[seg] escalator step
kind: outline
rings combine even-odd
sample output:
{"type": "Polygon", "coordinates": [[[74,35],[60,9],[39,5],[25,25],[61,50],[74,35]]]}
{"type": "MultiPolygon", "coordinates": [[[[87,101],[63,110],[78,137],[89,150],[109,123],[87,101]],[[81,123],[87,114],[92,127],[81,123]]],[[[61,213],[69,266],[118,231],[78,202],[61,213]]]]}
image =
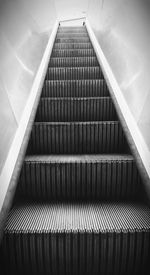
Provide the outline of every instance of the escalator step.
{"type": "Polygon", "coordinates": [[[126,152],[127,148],[126,140],[123,132],[119,122],[115,121],[116,122],[37,122],[33,125],[28,151],[29,154],[82,154],[115,153],[122,153],[126,152]]]}
{"type": "Polygon", "coordinates": [[[141,193],[141,180],[133,157],[129,155],[105,155],[77,156],[68,155],[64,156],[60,155],[50,156],[30,156],[25,159],[21,175],[17,192],[18,198],[23,197],[34,200],[106,200],[137,199],[141,193]]]}
{"type": "Polygon", "coordinates": [[[87,29],[84,27],[76,28],[72,27],[68,28],[66,27],[62,27],[60,28],[59,28],[57,33],[63,33],[61,32],[66,33],[84,33],[82,32],[86,33],[85,32],[87,33],[87,29]]]}
{"type": "Polygon", "coordinates": [[[85,36],[84,38],[80,37],[81,38],[56,38],[55,43],[86,43],[90,42],[90,38],[88,37],[86,38],[85,36]]]}
{"type": "Polygon", "coordinates": [[[65,49],[63,50],[53,50],[51,57],[65,57],[63,58],[68,57],[87,57],[85,56],[90,57],[95,56],[95,53],[93,49],[67,49],[67,50],[65,49]]]}
{"type": "Polygon", "coordinates": [[[117,120],[117,117],[116,112],[114,106],[110,97],[97,97],[93,98],[87,97],[89,98],[42,98],[40,101],[38,108],[36,117],[36,121],[50,122],[59,121],[57,122],[70,121],[102,121],[117,120]]]}
{"type": "Polygon", "coordinates": [[[72,80],[89,79],[103,79],[103,74],[100,68],[100,67],[96,66],[98,67],[77,67],[69,68],[71,67],[63,68],[48,68],[46,79],[47,80],[72,80]]]}
{"type": "Polygon", "coordinates": [[[59,28],[57,33],[65,32],[66,33],[78,33],[87,32],[86,28],[84,27],[61,27],[59,28]]]}
{"type": "Polygon", "coordinates": [[[96,80],[75,80],[63,81],[65,80],[59,81],[45,81],[44,87],[43,88],[42,97],[100,97],[109,96],[109,92],[105,81],[101,79],[102,80],[98,80],[94,79],[96,80]]]}
{"type": "Polygon", "coordinates": [[[4,232],[10,233],[15,231],[17,233],[26,233],[31,232],[36,233],[44,231],[48,233],[49,232],[64,232],[68,230],[74,232],[85,230],[88,232],[103,232],[107,231],[141,230],[150,230],[150,211],[149,207],[144,204],[132,202],[116,202],[86,203],[54,203],[18,202],[12,209],[10,212],[6,223],[4,232]],[[26,217],[28,222],[24,223],[26,217]]]}
{"type": "Polygon", "coordinates": [[[127,274],[149,274],[150,236],[150,209],[143,204],[131,203],[119,203],[107,203],[69,204],[59,203],[55,204],[33,203],[17,204],[12,210],[6,224],[3,245],[3,255],[6,255],[3,260],[6,274],[11,274],[11,271],[18,275],[23,274],[72,274],[76,275],[85,274],[122,275],[127,274]]]}
{"type": "Polygon", "coordinates": [[[93,48],[91,43],[55,43],[54,45],[54,49],[56,50],[61,49],[91,49],[93,48]]]}
{"type": "Polygon", "coordinates": [[[49,66],[52,67],[88,67],[97,66],[99,65],[96,57],[68,57],[66,58],[51,58],[50,61],[49,66]]]}
{"type": "Polygon", "coordinates": [[[85,37],[85,38],[89,37],[87,32],[85,31],[83,32],[78,33],[74,32],[73,33],[71,32],[66,32],[68,33],[64,32],[61,32],[57,33],[56,38],[59,38],[57,39],[62,38],[72,38],[70,39],[74,38],[78,37],[76,38],[85,37]]]}

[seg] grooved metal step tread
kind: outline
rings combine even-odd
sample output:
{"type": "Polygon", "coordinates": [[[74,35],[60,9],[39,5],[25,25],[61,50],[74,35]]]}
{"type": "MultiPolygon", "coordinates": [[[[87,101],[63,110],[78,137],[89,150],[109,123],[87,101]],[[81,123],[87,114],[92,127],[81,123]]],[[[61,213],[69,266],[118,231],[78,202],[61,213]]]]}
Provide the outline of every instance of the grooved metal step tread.
{"type": "Polygon", "coordinates": [[[67,34],[70,35],[75,35],[73,34],[78,35],[87,34],[88,36],[88,33],[86,29],[82,29],[78,31],[79,30],[73,30],[75,29],[71,30],[58,30],[57,35],[64,35],[62,34],[67,35],[67,34]]]}
{"type": "Polygon", "coordinates": [[[75,27],[71,26],[73,27],[59,27],[58,29],[58,33],[61,32],[83,32],[87,31],[85,27],[75,27]]]}
{"type": "Polygon", "coordinates": [[[87,28],[75,29],[71,28],[73,29],[58,29],[57,35],[58,34],[80,34],[84,33],[88,34],[87,30],[85,29],[87,28]]]}
{"type": "Polygon", "coordinates": [[[147,230],[150,232],[150,209],[146,205],[138,203],[128,202],[112,202],[90,203],[31,203],[25,202],[16,204],[11,211],[7,220],[5,228],[5,232],[20,233],[43,233],[50,232],[54,233],[58,232],[59,233],[63,232],[67,234],[69,232],[87,232],[91,233],[93,232],[97,233],[112,232],[112,231],[120,233],[126,231],[126,233],[129,231],[135,232],[147,230]]]}
{"type": "Polygon", "coordinates": [[[55,57],[57,58],[51,58],[49,63],[49,67],[83,67],[87,66],[85,67],[99,66],[99,65],[98,61],[96,57],[71,57],[63,58],[59,58],[55,57]]]}
{"type": "Polygon", "coordinates": [[[73,80],[90,79],[103,79],[104,77],[102,72],[99,66],[95,67],[79,67],[55,68],[48,68],[47,74],[46,76],[46,80],[73,80]]]}
{"type": "Polygon", "coordinates": [[[101,79],[99,80],[93,79],[95,80],[90,79],[92,80],[67,80],[47,81],[46,80],[43,88],[42,97],[90,97],[98,97],[109,96],[109,93],[105,80],[101,79]]]}
{"type": "Polygon", "coordinates": [[[67,32],[69,33],[63,32],[59,32],[58,34],[57,32],[56,38],[72,38],[76,37],[74,38],[78,37],[76,38],[84,37],[88,37],[88,33],[86,32],[82,32],[78,33],[80,32],[77,33],[73,32],[75,33],[71,33],[67,32]]]}
{"type": "Polygon", "coordinates": [[[27,203],[15,205],[10,214],[6,224],[2,249],[5,256],[1,259],[7,274],[11,274],[12,270],[18,275],[23,274],[35,275],[48,274],[63,274],[86,275],[90,274],[121,275],[130,274],[134,275],[141,274],[148,275],[150,270],[149,260],[150,246],[150,209],[143,204],[119,202],[114,203],[84,204],[62,204],[27,203]]]}
{"type": "Polygon", "coordinates": [[[116,122],[110,121],[104,122],[36,122],[33,126],[31,136],[29,143],[28,154],[81,154],[116,153],[125,153],[128,147],[126,141],[125,137],[119,122],[115,121],[116,122]]]}
{"type": "Polygon", "coordinates": [[[66,49],[68,50],[64,49],[62,51],[62,49],[60,50],[53,50],[52,53],[51,57],[53,58],[54,57],[87,57],[85,56],[90,57],[95,56],[95,53],[93,49],[66,49]]]}
{"type": "Polygon", "coordinates": [[[58,30],[62,30],[62,29],[66,30],[70,29],[71,30],[76,29],[74,30],[79,30],[83,29],[86,30],[87,29],[85,25],[84,23],[84,25],[80,25],[76,24],[77,25],[59,25],[59,26],[58,30]]]}
{"type": "Polygon", "coordinates": [[[133,162],[134,160],[133,156],[129,154],[111,154],[113,155],[107,154],[102,154],[98,155],[94,154],[95,155],[90,154],[92,155],[27,155],[25,158],[25,162],[36,162],[55,163],[82,163],[107,162],[115,161],[118,162],[124,162],[128,161],[133,162]]]}
{"type": "Polygon", "coordinates": [[[58,121],[56,122],[65,121],[112,121],[117,120],[117,115],[114,106],[110,97],[91,97],[93,98],[87,97],[89,98],[42,98],[40,101],[37,112],[36,117],[36,121],[45,121],[50,122],[58,121]]]}
{"type": "Polygon", "coordinates": [[[55,43],[84,43],[91,42],[89,37],[85,38],[83,38],[79,37],[81,38],[57,38],[55,39],[55,43]]]}
{"type": "Polygon", "coordinates": [[[140,274],[149,275],[150,269],[149,261],[150,245],[150,238],[149,209],[143,205],[129,204],[115,204],[111,205],[107,204],[95,205],[67,205],[27,205],[21,206],[17,206],[13,209],[5,230],[4,239],[2,249],[5,256],[2,260],[7,275],[11,274],[12,270],[17,275],[24,274],[35,275],[47,274],[58,275],[56,274],[83,275],[95,274],[110,275],[123,275],[128,274],[136,275],[140,274]],[[17,224],[10,224],[13,217],[17,224]],[[23,224],[19,225],[22,220],[23,224]]]}
{"type": "Polygon", "coordinates": [[[83,155],[79,156],[75,155],[64,156],[60,155],[50,156],[32,156],[26,157],[23,166],[17,192],[19,198],[22,197],[32,200],[38,200],[42,201],[47,200],[60,200],[58,201],[67,200],[71,201],[74,200],[89,200],[115,200],[128,199],[137,200],[141,195],[141,180],[134,161],[133,157],[129,155],[83,155]]]}
{"type": "Polygon", "coordinates": [[[55,51],[57,48],[57,50],[60,49],[92,49],[93,47],[91,43],[55,43],[54,46],[55,51]]]}

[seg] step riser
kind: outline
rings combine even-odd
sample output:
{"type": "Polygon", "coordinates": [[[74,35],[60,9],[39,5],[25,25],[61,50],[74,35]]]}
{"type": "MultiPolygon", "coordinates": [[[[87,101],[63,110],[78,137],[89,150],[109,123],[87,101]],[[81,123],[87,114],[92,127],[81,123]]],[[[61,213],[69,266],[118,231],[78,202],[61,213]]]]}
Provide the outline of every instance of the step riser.
{"type": "Polygon", "coordinates": [[[72,162],[68,163],[62,162],[55,162],[25,161],[22,170],[21,176],[19,182],[19,187],[17,192],[18,196],[33,200],[107,200],[136,199],[139,197],[141,185],[141,181],[134,161],[128,160],[124,161],[104,160],[103,161],[87,162],[72,162]]]}
{"type": "Polygon", "coordinates": [[[55,43],[87,43],[91,42],[89,38],[75,38],[71,39],[65,38],[67,39],[63,38],[59,38],[58,40],[58,37],[55,41],[55,43]]]}
{"type": "Polygon", "coordinates": [[[14,274],[18,275],[33,274],[39,275],[44,274],[50,274],[54,275],[59,274],[72,274],[76,275],[91,274],[113,275],[138,274],[148,274],[149,268],[148,261],[149,263],[149,244],[150,240],[149,236],[149,232],[142,232],[138,231],[136,232],[128,232],[118,233],[114,232],[102,233],[71,233],[57,233],[30,234],[32,233],[24,234],[11,234],[9,235],[5,234],[3,246],[3,254],[7,256],[3,260],[6,270],[6,274],[11,274],[13,269],[14,274]]]}
{"type": "Polygon", "coordinates": [[[92,153],[96,154],[101,153],[123,153],[127,149],[124,135],[119,123],[107,123],[46,123],[38,123],[34,124],[31,135],[28,152],[30,154],[88,154],[92,153]]]}
{"type": "Polygon", "coordinates": [[[102,98],[72,99],[52,99],[49,98],[45,99],[41,99],[38,109],[36,119],[36,121],[49,121],[53,122],[53,121],[57,122],[64,121],[100,121],[117,120],[117,116],[114,107],[110,98],[102,98]]]}
{"type": "Polygon", "coordinates": [[[82,80],[78,81],[46,81],[44,86],[43,88],[42,97],[98,97],[109,96],[109,92],[105,81],[103,80],[82,80]]]}
{"type": "Polygon", "coordinates": [[[93,49],[86,49],[88,50],[82,49],[77,49],[75,50],[53,50],[51,57],[59,57],[59,58],[63,57],[61,58],[66,57],[90,57],[95,56],[95,53],[93,49]]]}
{"type": "Polygon", "coordinates": [[[83,68],[81,67],[77,68],[73,67],[75,68],[49,68],[47,72],[46,80],[73,80],[90,79],[102,79],[104,78],[102,72],[99,67],[95,67],[83,68]]]}
{"type": "Polygon", "coordinates": [[[51,58],[49,65],[49,67],[90,67],[94,66],[94,67],[99,65],[98,61],[97,61],[96,57],[90,57],[92,58],[88,57],[82,57],[78,58],[51,58]]]}
{"type": "Polygon", "coordinates": [[[70,43],[55,43],[54,46],[54,50],[58,50],[61,49],[59,50],[63,49],[61,50],[66,49],[91,49],[93,48],[91,43],[76,43],[78,44],[70,43]]]}

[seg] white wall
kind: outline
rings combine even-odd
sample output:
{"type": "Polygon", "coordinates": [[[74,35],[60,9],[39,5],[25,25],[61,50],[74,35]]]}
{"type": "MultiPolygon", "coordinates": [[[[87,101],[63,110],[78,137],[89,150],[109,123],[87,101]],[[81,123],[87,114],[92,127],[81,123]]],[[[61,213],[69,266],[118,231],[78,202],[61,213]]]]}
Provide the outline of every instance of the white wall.
{"type": "Polygon", "coordinates": [[[77,18],[85,16],[88,9],[89,0],[55,0],[56,9],[59,20],[64,20],[72,18],[77,18]]]}
{"type": "MultiPolygon", "coordinates": [[[[118,83],[124,97],[132,114],[146,145],[150,152],[150,47],[149,49],[150,41],[150,0],[90,0],[90,3],[88,13],[88,18],[91,24],[93,30],[101,46],[107,60],[118,83]]],[[[150,159],[147,159],[147,166],[150,167],[150,159]]]]}
{"type": "Polygon", "coordinates": [[[53,0],[1,0],[0,3],[0,78],[0,155],[0,174],[4,164],[16,132],[24,109],[37,71],[47,44],[50,35],[56,19],[56,12],[53,0]]]}

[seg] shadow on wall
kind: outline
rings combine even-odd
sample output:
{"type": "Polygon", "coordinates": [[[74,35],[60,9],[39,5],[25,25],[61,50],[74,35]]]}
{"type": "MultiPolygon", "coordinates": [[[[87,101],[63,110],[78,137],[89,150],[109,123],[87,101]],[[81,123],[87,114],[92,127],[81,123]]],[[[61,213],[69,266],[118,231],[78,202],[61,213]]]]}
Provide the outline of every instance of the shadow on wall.
{"type": "Polygon", "coordinates": [[[150,1],[148,0],[140,1],[142,0],[92,0],[90,3],[88,13],[88,18],[96,36],[108,61],[130,109],[150,151],[150,75],[150,52],[149,48],[150,42],[150,16],[149,18],[150,10],[150,1]]]}
{"type": "Polygon", "coordinates": [[[8,153],[11,144],[19,123],[23,110],[25,106],[37,71],[39,66],[50,35],[56,19],[54,0],[3,0],[0,4],[0,36],[1,40],[0,53],[0,128],[0,135],[1,139],[0,144],[0,172],[8,153]]]}

